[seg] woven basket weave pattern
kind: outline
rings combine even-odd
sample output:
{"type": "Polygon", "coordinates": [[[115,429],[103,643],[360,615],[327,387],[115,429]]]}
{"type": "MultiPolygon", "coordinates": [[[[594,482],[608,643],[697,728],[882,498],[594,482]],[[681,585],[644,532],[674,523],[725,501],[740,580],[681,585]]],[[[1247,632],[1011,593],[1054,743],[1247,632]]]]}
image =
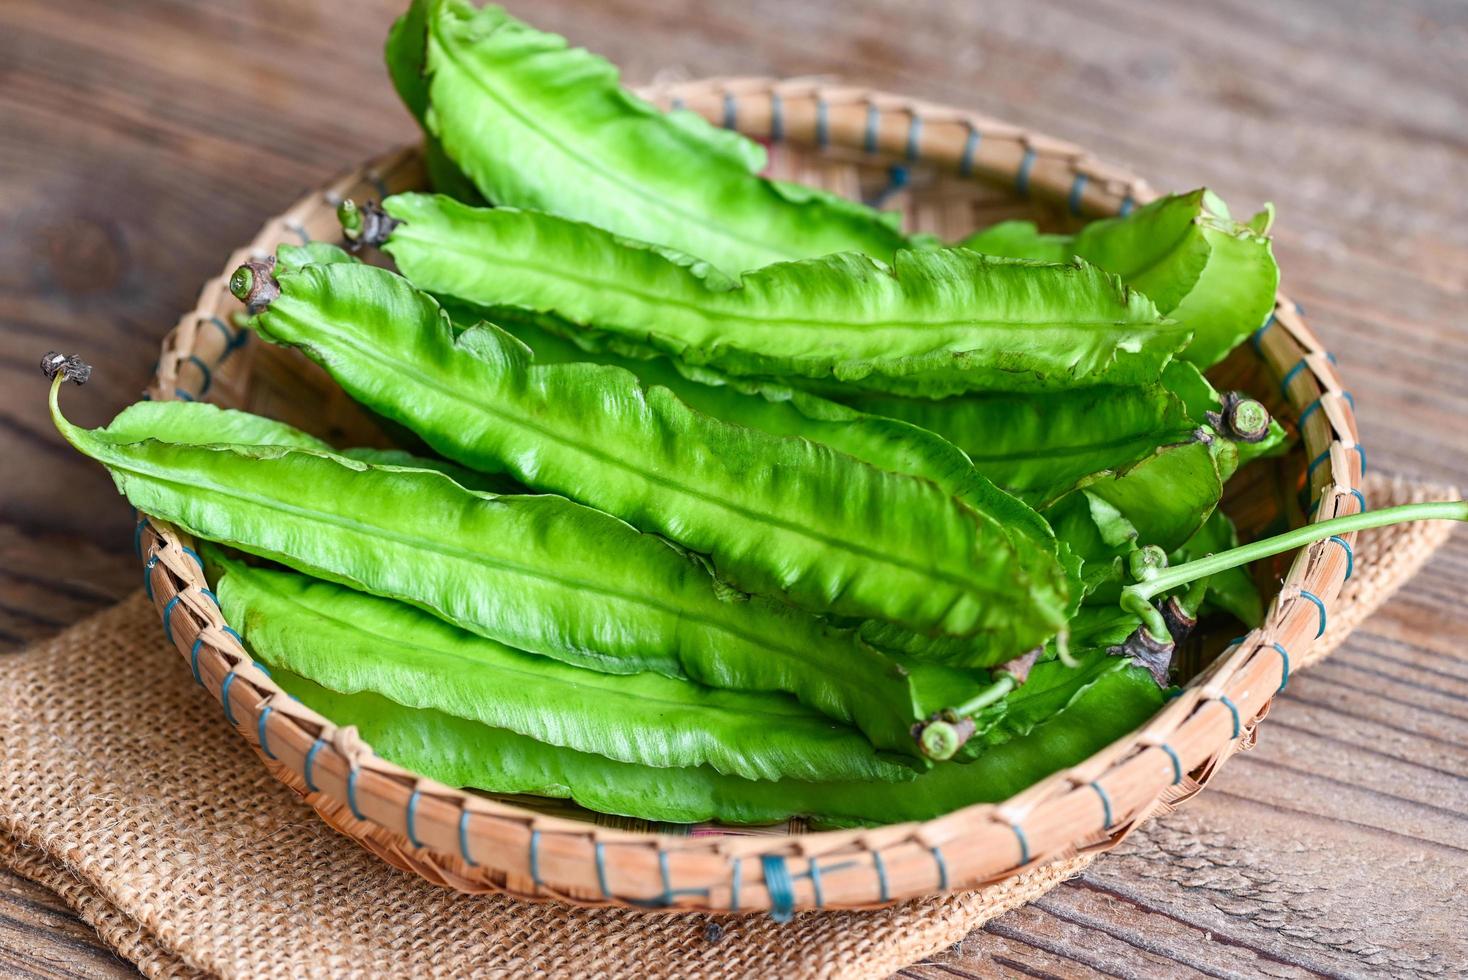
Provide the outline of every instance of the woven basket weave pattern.
{"type": "MultiPolygon", "coordinates": [[[[1354,534],[1330,539],[1298,552],[1260,628],[1230,645],[1143,729],[1001,804],[973,806],[927,822],[858,830],[786,835],[713,833],[678,836],[634,832],[544,813],[434,783],[375,756],[356,736],[287,697],[254,662],[219,613],[187,534],[141,514],[135,537],[148,588],[171,640],[276,776],[303,794],[326,820],[393,864],[455,889],[640,907],[787,913],[799,907],[871,907],[954,888],[998,881],[1039,865],[1111,847],[1147,816],[1194,794],[1231,753],[1252,743],[1254,728],[1291,671],[1306,665],[1351,564],[1354,534]]],[[[771,172],[904,210],[909,226],[952,238],[993,220],[1029,216],[1049,227],[1071,227],[1081,217],[1122,212],[1155,196],[1142,180],[1096,161],[1077,147],[977,115],[861,89],[804,81],[740,79],[696,82],[648,93],[661,104],[684,106],[771,144],[771,172]]],[[[300,201],[237,253],[165,340],[152,398],[201,398],[290,421],[339,443],[382,443],[382,435],[316,367],[294,352],[256,343],[232,321],[241,308],[225,288],[228,270],[285,242],[340,239],[333,206],[343,197],[376,198],[425,184],[418,155],[410,149],[389,154],[300,201]]],[[[1307,328],[1296,305],[1281,295],[1271,318],[1237,354],[1212,373],[1223,386],[1247,388],[1285,420],[1297,420],[1304,452],[1230,489],[1229,510],[1247,527],[1359,512],[1364,464],[1351,403],[1330,357],[1307,328]]]]}

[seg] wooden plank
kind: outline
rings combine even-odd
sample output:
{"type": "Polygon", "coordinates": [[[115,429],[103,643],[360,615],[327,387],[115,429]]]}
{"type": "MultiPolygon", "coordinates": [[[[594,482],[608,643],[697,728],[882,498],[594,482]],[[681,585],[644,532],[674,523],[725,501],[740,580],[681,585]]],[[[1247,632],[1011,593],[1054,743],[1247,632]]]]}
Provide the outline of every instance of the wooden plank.
{"type": "Polygon", "coordinates": [[[0,973],[8,977],[84,978],[115,978],[136,976],[136,971],[110,951],[91,928],[83,922],[52,892],[0,867],[0,973]]]}
{"type": "MultiPolygon", "coordinates": [[[[668,69],[686,74],[826,74],[985,111],[1064,136],[1147,173],[1159,188],[1213,185],[1241,211],[1272,198],[1279,207],[1277,248],[1287,284],[1351,382],[1373,467],[1468,485],[1468,327],[1461,315],[1468,279],[1467,183],[1468,8],[1454,0],[1298,0],[1292,4],[1195,0],[1159,8],[1142,0],[1038,0],[1026,4],[751,0],[736,6],[642,0],[510,0],[511,9],[612,57],[636,80],[668,69]]],[[[51,430],[35,361],[49,347],[82,353],[100,366],[95,381],[68,401],[78,421],[97,423],[137,396],[164,333],[225,255],[298,194],[357,159],[413,136],[380,66],[381,38],[402,0],[330,0],[291,7],[177,0],[12,0],[0,15],[0,324],[0,650],[17,649],[122,596],[137,580],[129,514],[103,473],[61,445],[51,430]]],[[[1468,841],[1468,667],[1462,650],[1468,635],[1468,539],[1461,535],[1329,663],[1297,679],[1262,730],[1259,749],[1231,763],[1210,790],[1036,904],[1008,915],[905,976],[1159,976],[1452,975],[1468,961],[1463,905],[1468,841]]],[[[84,928],[31,886],[0,876],[0,973],[115,976],[84,928]]]]}

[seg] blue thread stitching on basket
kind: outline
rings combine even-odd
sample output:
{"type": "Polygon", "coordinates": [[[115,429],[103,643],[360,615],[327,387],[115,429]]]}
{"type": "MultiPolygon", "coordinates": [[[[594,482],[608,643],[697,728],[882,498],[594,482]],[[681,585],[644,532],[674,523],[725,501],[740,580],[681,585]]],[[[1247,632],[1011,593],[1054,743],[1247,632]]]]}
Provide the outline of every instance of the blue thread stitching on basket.
{"type": "Polygon", "coordinates": [[[1342,547],[1345,551],[1348,563],[1344,579],[1348,582],[1352,576],[1354,567],[1354,559],[1353,550],[1350,544],[1344,540],[1341,536],[1333,535],[1328,540],[1336,543],[1342,547]]]}
{"type": "Polygon", "coordinates": [[[473,867],[478,866],[470,855],[467,830],[469,810],[461,810],[461,814],[458,824],[458,837],[461,856],[468,866],[473,867]]]}
{"type": "Polygon", "coordinates": [[[1035,150],[1031,147],[1026,148],[1015,179],[1015,191],[1022,196],[1029,196],[1029,187],[1030,175],[1036,156],[1035,150]]]}
{"type": "Polygon", "coordinates": [[[141,541],[141,536],[144,529],[149,526],[148,518],[140,518],[137,523],[134,534],[134,549],[136,557],[141,560],[142,556],[141,541]]]}
{"type": "Polygon", "coordinates": [[[810,860],[808,876],[811,878],[815,906],[819,908],[823,906],[823,894],[821,876],[818,860],[814,858],[810,860]]]}
{"type": "Polygon", "coordinates": [[[884,902],[889,900],[889,885],[884,860],[879,852],[872,851],[872,860],[879,882],[879,899],[884,902]]]}
{"type": "Polygon", "coordinates": [[[906,145],[906,158],[910,161],[918,161],[920,154],[920,139],[922,131],[922,118],[914,111],[910,116],[909,130],[906,145]]]}
{"type": "Polygon", "coordinates": [[[829,145],[829,114],[828,105],[823,96],[818,98],[817,105],[816,138],[818,147],[825,150],[829,145]]]}
{"type": "Polygon", "coordinates": [[[1264,334],[1275,324],[1276,320],[1275,313],[1271,311],[1262,325],[1254,331],[1251,337],[1250,342],[1256,353],[1262,354],[1262,342],[1264,334]]]}
{"type": "Polygon", "coordinates": [[[1285,648],[1278,642],[1273,642],[1271,646],[1281,655],[1282,661],[1282,679],[1276,693],[1284,691],[1290,677],[1291,663],[1289,655],[1285,648]]]}
{"type": "Polygon", "coordinates": [[[1082,213],[1081,207],[1084,190],[1088,181],[1088,176],[1084,173],[1075,173],[1068,199],[1068,208],[1071,214],[1078,216],[1082,213]]]}
{"type": "Polygon", "coordinates": [[[729,92],[725,92],[723,98],[723,111],[722,124],[724,128],[732,130],[736,128],[737,122],[737,102],[735,96],[729,92]]]}
{"type": "Polygon", "coordinates": [[[1018,841],[1020,848],[1020,860],[1018,866],[1022,866],[1028,864],[1030,859],[1030,852],[1027,838],[1020,826],[1016,824],[1011,824],[1010,826],[1018,841]]]}
{"type": "Polygon", "coordinates": [[[349,807],[355,819],[366,822],[366,817],[360,810],[356,798],[356,786],[360,770],[360,766],[352,766],[349,770],[347,781],[347,794],[349,807]]]}
{"type": "Polygon", "coordinates": [[[1330,450],[1328,447],[1307,465],[1307,481],[1313,478],[1314,471],[1329,458],[1330,450]]]}
{"type": "Polygon", "coordinates": [[[236,349],[244,344],[248,338],[248,332],[244,330],[234,331],[218,315],[211,315],[207,320],[223,333],[225,344],[224,350],[219,357],[219,361],[223,361],[227,357],[236,349]]]}
{"type": "Polygon", "coordinates": [[[238,632],[228,625],[226,625],[221,627],[221,631],[231,636],[243,647],[244,643],[243,637],[238,632]]]}
{"type": "Polygon", "coordinates": [[[1102,803],[1104,816],[1103,829],[1108,829],[1111,827],[1113,818],[1111,801],[1107,792],[1097,781],[1093,781],[1088,784],[1096,793],[1102,803]]]}
{"type": "Polygon", "coordinates": [[[874,102],[868,105],[865,127],[864,138],[864,150],[869,154],[876,154],[878,145],[878,131],[880,119],[880,113],[874,102]]]}
{"type": "Polygon", "coordinates": [[[604,860],[604,845],[600,842],[594,842],[594,858],[599,886],[604,898],[611,898],[612,894],[608,886],[604,860]]]}
{"type": "Polygon", "coordinates": [[[959,167],[960,175],[967,177],[972,175],[975,156],[982,136],[979,130],[970,124],[965,144],[963,149],[959,167]]]}
{"type": "Polygon", "coordinates": [[[418,839],[416,835],[416,809],[421,796],[421,792],[416,786],[410,795],[407,805],[405,825],[406,835],[413,847],[420,848],[424,846],[418,839]]]}
{"type": "Polygon", "coordinates": [[[270,759],[274,760],[278,757],[269,749],[267,730],[267,719],[274,709],[269,705],[265,705],[262,710],[257,721],[257,738],[262,752],[270,759]]]}
{"type": "Polygon", "coordinates": [[[742,858],[734,858],[731,873],[731,910],[736,911],[740,909],[740,897],[742,881],[741,874],[742,858]]]}
{"type": "Polygon", "coordinates": [[[313,771],[316,755],[326,743],[324,738],[318,736],[307,754],[303,767],[303,778],[310,792],[320,792],[320,788],[314,783],[313,771]]]}
{"type": "Polygon", "coordinates": [[[184,389],[176,387],[174,393],[176,398],[183,401],[192,402],[195,400],[194,396],[184,389]]]}
{"type": "Polygon", "coordinates": [[[195,365],[200,372],[202,377],[202,383],[199,392],[200,396],[206,393],[209,389],[212,383],[212,375],[206,363],[196,355],[191,355],[186,359],[195,365]]]}
{"type": "Polygon", "coordinates": [[[658,850],[660,878],[662,885],[662,893],[657,903],[664,906],[671,904],[673,893],[670,880],[667,851],[658,850]]]}
{"type": "Polygon", "coordinates": [[[880,208],[896,193],[908,184],[909,174],[907,168],[899,165],[895,165],[889,168],[887,185],[866,203],[869,207],[880,208]]]}
{"type": "Polygon", "coordinates": [[[771,905],[771,918],[777,922],[788,922],[793,914],[794,904],[793,881],[785,859],[777,855],[764,855],[761,859],[765,882],[771,905]]]}
{"type": "Polygon", "coordinates": [[[181,550],[187,555],[193,558],[202,573],[204,570],[204,565],[199,555],[191,548],[184,546],[181,550]]]}
{"type": "Polygon", "coordinates": [[[539,872],[539,853],[540,831],[532,830],[529,843],[529,871],[533,884],[538,887],[542,884],[539,872]]]}
{"type": "Polygon", "coordinates": [[[1231,736],[1231,740],[1236,739],[1241,735],[1241,725],[1239,712],[1237,706],[1225,695],[1220,695],[1218,701],[1228,708],[1232,716],[1233,732],[1231,736]]]}
{"type": "Polygon", "coordinates": [[[166,604],[162,613],[166,637],[170,643],[173,643],[173,633],[171,623],[171,614],[174,607],[182,597],[183,593],[181,592],[175,594],[166,604]]]}
{"type": "Polygon", "coordinates": [[[1119,206],[1118,213],[1119,217],[1126,217],[1131,213],[1135,206],[1135,201],[1131,193],[1128,193],[1119,206]]]}
{"type": "Polygon", "coordinates": [[[939,891],[947,891],[949,884],[949,874],[947,864],[939,846],[932,846],[930,851],[934,859],[939,871],[939,891]]]}
{"type": "Polygon", "coordinates": [[[1280,383],[1279,389],[1282,395],[1287,396],[1289,386],[1296,376],[1308,366],[1308,362],[1306,357],[1302,357],[1283,377],[1280,383]]]}
{"type": "Polygon", "coordinates": [[[232,684],[237,675],[235,671],[231,670],[226,675],[221,685],[220,698],[225,716],[231,726],[237,726],[237,722],[233,714],[229,698],[229,691],[232,684]]]}
{"type": "Polygon", "coordinates": [[[268,678],[273,678],[273,676],[267,665],[258,660],[252,660],[252,665],[258,669],[268,678]]]}
{"type": "Polygon", "coordinates": [[[1165,743],[1159,743],[1157,747],[1164,751],[1170,758],[1172,762],[1174,771],[1174,777],[1172,785],[1176,786],[1181,783],[1183,776],[1182,764],[1179,756],[1175,750],[1169,744],[1165,743]]]}
{"type": "Polygon", "coordinates": [[[216,607],[216,609],[220,608],[217,597],[211,589],[204,588],[199,590],[203,596],[207,597],[216,607]]]}
{"type": "Polygon", "coordinates": [[[1307,599],[1315,604],[1319,612],[1319,625],[1316,638],[1322,636],[1326,630],[1327,624],[1327,613],[1325,604],[1320,598],[1310,591],[1302,589],[1300,593],[1301,597],[1307,599]]]}
{"type": "Polygon", "coordinates": [[[198,659],[199,651],[204,639],[201,634],[193,643],[190,657],[192,673],[197,684],[203,687],[203,682],[199,670],[198,659]]]}
{"type": "Polygon", "coordinates": [[[770,109],[771,113],[770,138],[772,142],[779,142],[784,140],[783,99],[779,93],[772,91],[770,95],[770,109]]]}
{"type": "MultiPolygon", "coordinates": [[[[1358,502],[1358,513],[1364,513],[1368,510],[1363,493],[1357,488],[1351,488],[1347,488],[1349,493],[1355,496],[1358,502]]],[[[1312,518],[1318,510],[1323,500],[1323,494],[1313,502],[1308,512],[1312,518]]]]}

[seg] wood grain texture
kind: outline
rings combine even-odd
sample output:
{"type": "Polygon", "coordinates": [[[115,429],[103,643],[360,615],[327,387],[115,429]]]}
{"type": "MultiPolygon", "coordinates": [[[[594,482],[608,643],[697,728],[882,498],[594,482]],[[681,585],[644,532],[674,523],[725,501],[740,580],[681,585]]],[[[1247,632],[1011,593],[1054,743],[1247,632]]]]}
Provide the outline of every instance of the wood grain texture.
{"type": "MultiPolygon", "coordinates": [[[[922,0],[699,3],[688,0],[509,0],[511,9],[614,58],[632,79],[720,74],[828,74],[980,110],[1075,140],[1173,190],[1209,183],[1242,211],[1273,199],[1284,280],[1350,380],[1373,467],[1468,486],[1468,83],[1468,7],[1456,0],[1190,0],[1160,9],[1145,0],[1033,0],[1027,4],[922,0]]],[[[381,67],[380,43],[400,0],[206,0],[8,0],[0,12],[0,647],[15,650],[124,595],[137,583],[129,514],[100,470],[62,447],[47,421],[37,358],[50,347],[83,353],[99,370],[72,407],[81,422],[101,422],[138,394],[166,331],[228,252],[301,193],[355,161],[414,135],[381,67]]],[[[1468,536],[1459,534],[1415,582],[1328,662],[1296,680],[1261,730],[1259,749],[1233,761],[1205,794],[1100,860],[1082,878],[973,934],[955,950],[904,971],[908,976],[1455,976],[1468,969],[1468,536]]],[[[0,974],[113,977],[123,969],[57,901],[17,878],[0,876],[0,974]]]]}

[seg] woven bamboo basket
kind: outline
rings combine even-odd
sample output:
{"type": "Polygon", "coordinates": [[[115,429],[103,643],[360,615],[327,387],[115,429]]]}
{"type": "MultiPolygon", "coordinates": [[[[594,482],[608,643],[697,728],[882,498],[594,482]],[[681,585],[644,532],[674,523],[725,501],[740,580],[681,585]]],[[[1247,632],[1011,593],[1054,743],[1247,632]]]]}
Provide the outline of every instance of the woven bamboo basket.
{"type": "MultiPolygon", "coordinates": [[[[1092,757],[999,804],[972,806],[930,821],[848,831],[806,832],[800,824],[761,829],[678,828],[614,821],[526,800],[496,798],[439,784],[380,759],[357,736],[288,697],[252,660],[214,602],[188,536],[162,521],[139,514],[135,544],[166,633],[204,687],[221,700],[226,720],[258,752],[272,774],[301,794],[325,820],[392,864],[454,889],[578,903],[711,912],[769,911],[780,917],[802,908],[872,908],[947,890],[980,886],[1115,845],[1150,815],[1193,796],[1233,752],[1249,747],[1275,693],[1304,665],[1351,568],[1354,536],[1332,537],[1258,572],[1271,600],[1264,625],[1239,640],[1212,637],[1188,684],[1147,725],[1092,757]]],[[[951,239],[992,221],[1027,216],[1054,230],[1073,228],[1084,218],[1124,212],[1155,197],[1144,181],[1067,143],[966,111],[816,80],[723,79],[657,86],[646,94],[664,106],[682,106],[770,145],[772,175],[817,185],[904,212],[909,226],[951,239]]],[[[339,444],[383,444],[383,436],[320,370],[296,353],[254,342],[236,321],[242,309],[225,287],[230,270],[247,259],[265,257],[281,242],[340,239],[333,206],[344,197],[367,199],[425,186],[418,151],[409,147],[373,160],[270,220],[251,244],[235,253],[164,342],[151,398],[201,398],[287,420],[339,444]]],[[[1251,466],[1232,482],[1226,507],[1246,535],[1361,511],[1364,464],[1350,398],[1329,355],[1307,328],[1297,305],[1281,295],[1268,322],[1212,375],[1219,387],[1248,390],[1302,437],[1291,457],[1251,466]]]]}

